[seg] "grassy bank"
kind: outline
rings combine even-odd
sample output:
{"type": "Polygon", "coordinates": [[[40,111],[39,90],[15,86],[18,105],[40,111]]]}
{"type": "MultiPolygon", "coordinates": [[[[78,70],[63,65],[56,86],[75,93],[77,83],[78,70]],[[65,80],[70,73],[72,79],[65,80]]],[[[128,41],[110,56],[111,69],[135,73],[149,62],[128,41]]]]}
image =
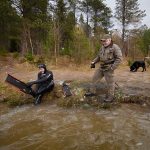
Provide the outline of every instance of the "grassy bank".
{"type": "MultiPolygon", "coordinates": [[[[122,103],[132,103],[144,106],[150,106],[150,97],[148,97],[141,95],[129,95],[131,96],[124,95],[120,89],[117,89],[115,93],[115,101],[111,103],[105,103],[104,100],[104,95],[100,95],[91,97],[84,97],[86,90],[80,86],[82,84],[77,82],[72,82],[70,86],[73,95],[69,97],[64,97],[61,85],[56,85],[53,91],[50,93],[45,94],[45,95],[42,100],[42,103],[50,105],[51,104],[57,104],[57,106],[65,108],[83,108],[87,109],[91,108],[102,109],[110,109],[115,107],[119,107],[122,103]]],[[[3,103],[7,104],[9,106],[18,106],[26,104],[30,104],[33,103],[34,99],[32,96],[25,94],[12,87],[13,86],[10,87],[1,83],[0,86],[0,102],[3,103]]]]}
{"type": "MultiPolygon", "coordinates": [[[[141,105],[145,105],[150,106],[150,97],[147,97],[143,95],[124,95],[122,91],[119,89],[116,90],[115,99],[116,100],[112,103],[104,103],[103,101],[104,99],[103,94],[101,97],[98,93],[98,96],[90,97],[87,98],[83,96],[86,92],[86,88],[82,87],[81,84],[87,84],[88,81],[84,81],[91,77],[89,76],[88,76],[93,70],[90,69],[88,63],[90,62],[85,62],[85,64],[77,65],[72,61],[68,58],[63,57],[58,60],[57,65],[53,64],[50,60],[50,62],[45,59],[44,61],[47,65],[50,70],[54,71],[56,80],[66,78],[71,81],[70,85],[73,95],[69,97],[64,97],[62,90],[62,86],[59,84],[57,84],[52,92],[47,94],[43,97],[42,103],[53,104],[51,103],[56,103],[58,106],[66,108],[99,108],[97,109],[104,108],[108,108],[117,107],[121,105],[119,104],[126,103],[133,103],[141,105]]],[[[26,104],[33,103],[34,99],[32,96],[22,93],[12,86],[9,85],[4,82],[4,79],[6,76],[5,72],[10,71],[15,74],[15,77],[19,77],[18,79],[22,80],[23,81],[28,81],[31,79],[36,78],[37,71],[37,62],[38,64],[41,59],[37,59],[34,63],[29,61],[29,60],[21,58],[16,58],[19,56],[8,56],[6,57],[2,57],[1,62],[2,67],[0,68],[2,71],[0,72],[2,77],[0,81],[0,102],[3,103],[7,104],[9,106],[18,106],[26,104]]],[[[127,72],[126,70],[128,65],[127,61],[123,61],[125,62],[119,67],[121,68],[119,74],[124,74],[123,69],[127,72]]],[[[139,74],[135,77],[139,78],[139,74]]],[[[126,76],[121,79],[126,79],[126,76]]]]}

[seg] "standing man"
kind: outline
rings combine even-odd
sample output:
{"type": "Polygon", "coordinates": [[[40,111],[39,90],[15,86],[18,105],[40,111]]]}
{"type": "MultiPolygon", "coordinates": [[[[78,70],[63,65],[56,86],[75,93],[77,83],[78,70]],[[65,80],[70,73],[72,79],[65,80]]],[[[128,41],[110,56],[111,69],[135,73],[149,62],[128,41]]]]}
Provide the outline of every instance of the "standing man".
{"type": "Polygon", "coordinates": [[[93,78],[93,82],[95,83],[99,80],[101,80],[104,76],[107,84],[107,89],[108,89],[106,97],[105,102],[112,102],[114,98],[115,83],[114,80],[114,70],[118,67],[122,60],[122,54],[121,50],[118,45],[114,44],[113,43],[111,36],[109,34],[105,34],[107,35],[104,35],[102,39],[101,38],[102,45],[97,56],[91,63],[91,68],[95,68],[95,64],[99,62],[100,62],[100,66],[96,71],[94,74],[93,78]]]}
{"type": "Polygon", "coordinates": [[[54,87],[53,74],[51,71],[48,71],[45,64],[41,64],[37,67],[39,68],[38,79],[34,81],[29,82],[26,84],[30,87],[34,84],[36,84],[36,88],[35,92],[33,89],[30,94],[35,98],[34,104],[36,105],[41,103],[42,96],[47,92],[48,92],[52,91],[54,87]]]}

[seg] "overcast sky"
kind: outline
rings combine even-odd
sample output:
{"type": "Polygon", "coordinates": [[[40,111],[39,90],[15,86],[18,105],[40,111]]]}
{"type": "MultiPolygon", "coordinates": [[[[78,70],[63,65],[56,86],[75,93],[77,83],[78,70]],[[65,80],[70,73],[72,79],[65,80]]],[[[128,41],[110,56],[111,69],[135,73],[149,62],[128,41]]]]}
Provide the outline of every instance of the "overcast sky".
{"type": "MultiPolygon", "coordinates": [[[[140,3],[140,8],[141,10],[145,10],[146,12],[146,16],[144,17],[141,25],[144,24],[146,24],[150,29],[150,0],[138,0],[139,5],[140,3]]],[[[115,9],[114,11],[116,0],[106,0],[106,2],[107,6],[111,8],[113,12],[114,15],[115,9]]]]}

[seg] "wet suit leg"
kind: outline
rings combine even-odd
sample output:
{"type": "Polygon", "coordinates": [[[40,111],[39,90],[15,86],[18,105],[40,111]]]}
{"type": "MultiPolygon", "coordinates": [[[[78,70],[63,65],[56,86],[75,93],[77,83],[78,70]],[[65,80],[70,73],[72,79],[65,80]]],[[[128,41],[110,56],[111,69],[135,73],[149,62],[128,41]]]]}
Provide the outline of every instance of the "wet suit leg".
{"type": "Polygon", "coordinates": [[[39,87],[36,93],[34,104],[36,105],[41,103],[42,98],[45,93],[48,92],[52,91],[54,87],[54,85],[49,86],[51,87],[39,87]]]}
{"type": "Polygon", "coordinates": [[[41,100],[43,96],[43,94],[40,94],[36,96],[34,102],[35,105],[37,105],[41,103],[41,100]]]}
{"type": "Polygon", "coordinates": [[[31,87],[29,94],[33,96],[35,98],[36,97],[36,93],[31,87]]]}

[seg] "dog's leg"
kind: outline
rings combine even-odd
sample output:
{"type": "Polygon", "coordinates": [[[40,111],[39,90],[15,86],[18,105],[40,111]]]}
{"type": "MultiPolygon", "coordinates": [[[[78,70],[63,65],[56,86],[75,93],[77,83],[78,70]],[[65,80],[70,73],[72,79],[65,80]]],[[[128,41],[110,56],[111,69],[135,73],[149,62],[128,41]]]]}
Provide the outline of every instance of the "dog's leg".
{"type": "Polygon", "coordinates": [[[143,72],[146,71],[146,66],[144,64],[143,69],[142,73],[143,72]]]}

